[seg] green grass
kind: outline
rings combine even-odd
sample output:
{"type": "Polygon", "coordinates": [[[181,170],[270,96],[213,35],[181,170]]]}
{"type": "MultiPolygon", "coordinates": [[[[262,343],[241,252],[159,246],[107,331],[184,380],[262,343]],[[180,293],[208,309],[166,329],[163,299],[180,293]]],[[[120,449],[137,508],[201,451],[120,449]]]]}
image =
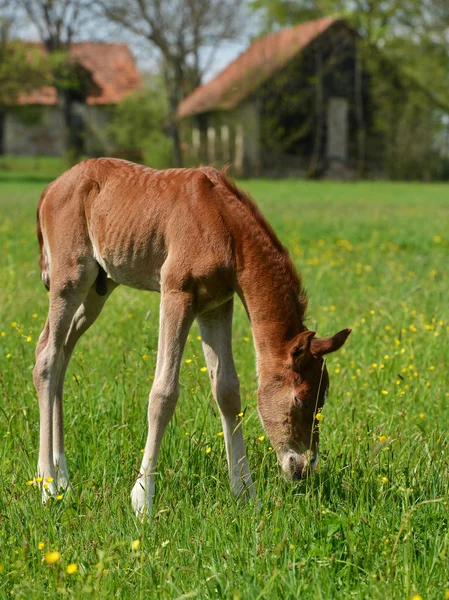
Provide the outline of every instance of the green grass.
{"type": "Polygon", "coordinates": [[[449,588],[448,477],[449,463],[448,304],[449,186],[378,183],[343,184],[290,181],[253,181],[245,183],[287,246],[301,272],[310,297],[308,326],[327,336],[349,325],[354,331],[345,347],[327,360],[332,384],[322,423],[321,459],[317,473],[306,481],[291,486],[283,481],[268,439],[258,439],[263,433],[256,411],[256,379],[249,325],[241,305],[237,304],[234,327],[235,356],[242,387],[245,438],[261,509],[235,502],[230,493],[220,421],[210,391],[196,326],[192,330],[184,355],[193,361],[182,366],[180,402],[162,446],[153,517],[144,527],[133,517],[129,496],[139,466],[146,433],[146,405],[156,359],[159,296],[119,287],[97,322],[80,342],[67,377],[65,408],[67,457],[75,491],[43,508],[37,488],[26,485],[36,472],[38,436],[38,409],[32,382],[34,347],[46,315],[47,297],[38,275],[34,209],[45,182],[45,171],[36,180],[14,171],[0,181],[0,455],[0,598],[199,598],[404,599],[419,593],[425,599],[443,599],[449,588]],[[47,565],[42,557],[50,549],[63,555],[55,565],[47,565]],[[76,574],[65,573],[69,562],[79,566],[76,574]],[[141,542],[137,551],[130,548],[133,539],[141,542]]]}

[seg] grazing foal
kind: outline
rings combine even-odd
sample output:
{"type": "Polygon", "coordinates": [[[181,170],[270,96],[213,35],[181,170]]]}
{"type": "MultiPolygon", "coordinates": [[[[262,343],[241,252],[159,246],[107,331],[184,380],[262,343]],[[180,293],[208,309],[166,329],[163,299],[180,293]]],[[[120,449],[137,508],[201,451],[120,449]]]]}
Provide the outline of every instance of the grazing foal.
{"type": "Polygon", "coordinates": [[[239,295],[249,315],[256,349],[259,381],[258,404],[260,416],[284,472],[292,479],[304,477],[315,465],[318,454],[318,433],[315,418],[327,395],[328,376],[322,355],[340,349],[350,332],[348,328],[330,338],[317,339],[303,324],[307,301],[298,276],[288,254],[252,200],[232,184],[224,174],[211,168],[155,170],[118,159],[92,159],[78,164],[49,185],[43,193],[37,209],[38,236],[41,252],[40,264],[42,278],[50,293],[49,314],[37,347],[34,377],[40,412],[39,476],[54,479],[42,493],[55,495],[59,487],[68,487],[68,475],[64,450],[62,398],[65,373],[77,340],[97,319],[108,297],[119,284],[161,293],[160,324],[157,365],[148,405],[148,435],[139,476],[132,492],[132,504],[138,516],[151,511],[156,463],[164,431],[172,416],[179,396],[178,380],[182,354],[192,322],[197,319],[214,396],[221,412],[232,490],[238,495],[246,492],[254,496],[254,488],[248,466],[241,427],[239,382],[233,361],[231,339],[234,292],[239,295]]]}

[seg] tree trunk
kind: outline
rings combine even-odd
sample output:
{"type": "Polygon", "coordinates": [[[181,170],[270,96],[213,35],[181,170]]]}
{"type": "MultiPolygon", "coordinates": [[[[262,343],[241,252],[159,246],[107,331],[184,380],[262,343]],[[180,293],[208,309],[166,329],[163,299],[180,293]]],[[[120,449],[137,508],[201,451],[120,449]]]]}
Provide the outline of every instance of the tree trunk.
{"type": "Polygon", "coordinates": [[[60,103],[62,108],[65,128],[65,135],[66,153],[68,161],[70,165],[76,164],[80,160],[83,150],[82,133],[77,129],[73,112],[73,104],[72,95],[70,90],[59,90],[58,95],[60,99],[60,103]]]}
{"type": "Polygon", "coordinates": [[[357,126],[358,163],[358,176],[363,177],[365,173],[366,161],[366,128],[364,114],[362,77],[363,79],[363,60],[361,47],[361,43],[359,41],[356,45],[355,70],[355,103],[357,126]]]}
{"type": "Polygon", "coordinates": [[[308,169],[308,176],[312,178],[318,177],[322,161],[322,142],[324,122],[324,109],[323,102],[324,98],[323,85],[323,69],[321,52],[317,49],[315,56],[315,62],[316,68],[315,72],[316,76],[315,93],[315,134],[312,154],[308,169]]]}

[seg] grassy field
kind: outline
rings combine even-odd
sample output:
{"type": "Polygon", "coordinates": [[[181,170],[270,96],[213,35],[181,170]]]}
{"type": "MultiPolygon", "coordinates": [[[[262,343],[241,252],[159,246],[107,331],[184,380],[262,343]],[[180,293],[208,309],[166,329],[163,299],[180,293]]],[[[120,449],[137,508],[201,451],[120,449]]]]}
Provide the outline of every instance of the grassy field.
{"type": "Polygon", "coordinates": [[[93,329],[81,340],[68,373],[65,398],[66,448],[74,491],[42,507],[38,488],[27,483],[34,478],[37,460],[38,411],[32,379],[35,344],[46,317],[47,296],[38,276],[35,206],[46,179],[44,170],[0,174],[0,598],[118,598],[329,599],[449,599],[449,440],[448,331],[449,185],[257,181],[245,183],[291,252],[310,295],[308,326],[327,336],[349,325],[354,330],[346,346],[327,360],[332,384],[322,423],[321,461],[314,477],[291,486],[282,480],[269,440],[264,436],[256,411],[256,378],[250,328],[240,302],[235,309],[234,345],[245,410],[244,427],[250,465],[261,504],[260,510],[233,500],[229,488],[221,423],[211,395],[196,324],[187,343],[181,377],[181,398],[163,443],[152,522],[144,526],[133,517],[129,496],[139,466],[146,433],[146,403],[153,376],[157,348],[158,296],[121,288],[116,291],[93,329]]]}

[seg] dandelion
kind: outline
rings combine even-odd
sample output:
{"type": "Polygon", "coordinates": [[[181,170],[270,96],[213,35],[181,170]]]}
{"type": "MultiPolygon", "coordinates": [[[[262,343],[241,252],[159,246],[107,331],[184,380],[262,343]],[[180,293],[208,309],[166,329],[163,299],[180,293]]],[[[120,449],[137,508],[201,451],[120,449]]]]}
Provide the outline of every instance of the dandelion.
{"type": "Polygon", "coordinates": [[[37,544],[38,550],[42,550],[45,546],[45,543],[43,542],[38,542],[38,546],[37,544]]]}
{"type": "Polygon", "coordinates": [[[33,313],[32,316],[32,318],[36,319],[38,316],[38,314],[37,313],[33,313]]]}
{"type": "Polygon", "coordinates": [[[56,551],[52,551],[54,552],[47,552],[45,555],[45,562],[50,565],[54,564],[60,560],[61,556],[60,552],[56,551]]]}
{"type": "Polygon", "coordinates": [[[11,358],[12,354],[11,356],[11,353],[8,353],[6,356],[7,359],[11,358]]]}
{"type": "Polygon", "coordinates": [[[143,354],[145,355],[142,355],[142,359],[145,361],[149,360],[148,359],[148,355],[147,354],[143,354]]]}
{"type": "Polygon", "coordinates": [[[424,418],[425,420],[425,415],[424,413],[420,413],[419,416],[419,418],[423,420],[424,418]]]}
{"type": "Polygon", "coordinates": [[[207,371],[207,367],[204,366],[200,368],[201,373],[202,372],[206,372],[207,371]]]}
{"type": "Polygon", "coordinates": [[[53,477],[47,477],[45,480],[46,482],[51,483],[55,480],[54,479],[53,477]]]}
{"type": "Polygon", "coordinates": [[[211,452],[211,447],[207,447],[206,452],[205,450],[206,454],[210,454],[211,452]]]}
{"type": "Polygon", "coordinates": [[[1,337],[5,337],[6,335],[6,334],[3,330],[0,335],[1,337]]]}
{"type": "Polygon", "coordinates": [[[388,391],[387,390],[383,390],[381,391],[382,395],[387,395],[388,393],[388,391]]]}
{"type": "Polygon", "coordinates": [[[137,540],[133,540],[131,546],[133,551],[137,551],[141,543],[139,539],[135,539],[137,540]]]}
{"type": "Polygon", "coordinates": [[[387,484],[389,481],[387,477],[385,476],[384,475],[381,479],[381,480],[383,484],[387,484]]]}
{"type": "Polygon", "coordinates": [[[189,436],[189,432],[186,431],[185,434],[185,436],[189,436]]]}
{"type": "Polygon", "coordinates": [[[38,476],[39,477],[35,477],[37,478],[35,479],[37,483],[43,482],[41,481],[43,480],[42,477],[38,476]]]}
{"type": "Polygon", "coordinates": [[[316,417],[316,420],[320,422],[321,421],[325,418],[324,417],[322,413],[320,411],[318,414],[317,412],[315,419],[316,417]]]}
{"type": "Polygon", "coordinates": [[[337,367],[334,371],[335,374],[339,374],[340,373],[340,369],[338,368],[337,367]]]}
{"type": "Polygon", "coordinates": [[[258,437],[258,440],[262,442],[263,440],[264,442],[265,437],[266,436],[262,435],[258,437]]]}
{"type": "Polygon", "coordinates": [[[17,330],[19,335],[21,335],[23,333],[23,329],[19,329],[17,330]]]}
{"type": "Polygon", "coordinates": [[[77,565],[73,563],[72,563],[68,565],[66,570],[67,574],[71,575],[76,573],[78,569],[77,565]]]}
{"type": "Polygon", "coordinates": [[[11,325],[13,328],[17,327],[17,322],[13,321],[11,324],[11,325]]]}
{"type": "Polygon", "coordinates": [[[26,338],[26,342],[30,342],[32,341],[32,337],[31,336],[27,336],[26,338]]]}
{"type": "Polygon", "coordinates": [[[248,342],[249,342],[250,338],[245,336],[244,338],[243,336],[243,341],[248,342]]]}
{"type": "Polygon", "coordinates": [[[217,436],[222,437],[223,435],[223,431],[221,431],[217,433],[217,436]]]}
{"type": "Polygon", "coordinates": [[[448,600],[449,600],[449,589],[445,590],[445,599],[448,600]]]}
{"type": "Polygon", "coordinates": [[[382,434],[379,438],[380,443],[382,443],[386,441],[387,440],[387,436],[383,435],[382,434]]]}
{"type": "Polygon", "coordinates": [[[293,550],[295,548],[294,544],[290,544],[289,546],[290,550],[293,550]]]}
{"type": "Polygon", "coordinates": [[[431,371],[435,370],[435,365],[434,367],[433,365],[429,367],[430,372],[431,371]]]}
{"type": "MultiPolygon", "coordinates": [[[[439,235],[436,236],[435,235],[433,239],[434,243],[441,243],[442,239],[443,238],[439,235]]],[[[417,600],[416,598],[415,600],[417,600]]]]}
{"type": "Polygon", "coordinates": [[[30,486],[34,484],[34,480],[28,480],[27,483],[28,486],[30,486]]]}
{"type": "Polygon", "coordinates": [[[372,368],[376,368],[378,366],[377,363],[372,363],[371,367],[372,365],[372,368]]]}
{"type": "Polygon", "coordinates": [[[244,413],[243,412],[239,412],[241,413],[238,413],[237,417],[243,417],[244,413]]]}
{"type": "Polygon", "coordinates": [[[190,364],[192,361],[192,359],[186,359],[185,362],[186,364],[190,364]]]}
{"type": "Polygon", "coordinates": [[[370,310],[370,314],[373,315],[375,314],[375,310],[370,310]]]}
{"type": "Polygon", "coordinates": [[[61,500],[63,499],[63,495],[61,494],[56,496],[56,500],[60,501],[61,500]]]}
{"type": "Polygon", "coordinates": [[[201,341],[202,337],[201,339],[201,336],[197,336],[197,340],[200,341],[201,341]]]}
{"type": "Polygon", "coordinates": [[[423,600],[422,596],[419,594],[414,594],[411,599],[412,600],[423,600]]]}

